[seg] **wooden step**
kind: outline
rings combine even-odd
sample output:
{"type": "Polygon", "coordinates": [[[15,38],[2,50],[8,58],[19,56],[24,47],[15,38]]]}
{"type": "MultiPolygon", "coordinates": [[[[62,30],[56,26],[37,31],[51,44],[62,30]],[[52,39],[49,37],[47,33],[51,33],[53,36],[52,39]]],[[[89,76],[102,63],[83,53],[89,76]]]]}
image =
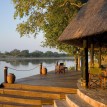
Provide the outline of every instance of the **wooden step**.
{"type": "MultiPolygon", "coordinates": [[[[0,107],[35,107],[35,105],[23,104],[15,103],[3,102],[0,101],[0,107]]],[[[43,107],[40,105],[36,105],[36,107],[43,107]]]]}
{"type": "Polygon", "coordinates": [[[19,96],[3,95],[0,95],[0,102],[14,103],[23,104],[36,105],[41,105],[42,104],[41,100],[39,100],[31,98],[30,99],[21,97],[19,96]]]}
{"type": "Polygon", "coordinates": [[[55,107],[52,105],[42,105],[42,107],[55,107]]]}
{"type": "MultiPolygon", "coordinates": [[[[0,94],[0,98],[2,98],[3,97],[2,101],[9,102],[4,100],[3,101],[4,97],[8,97],[11,99],[12,98],[16,98],[20,100],[21,99],[25,99],[29,101],[30,103],[30,100],[40,101],[41,103],[42,104],[49,105],[54,103],[54,99],[45,98],[37,97],[32,97],[24,96],[12,95],[4,94],[0,94]]],[[[19,103],[20,103],[20,102],[19,101],[19,103]]]]}
{"type": "MultiPolygon", "coordinates": [[[[97,99],[89,97],[91,96],[86,94],[88,93],[84,92],[83,92],[78,89],[77,91],[77,95],[86,102],[94,107],[107,107],[107,104],[103,103],[102,102],[97,100],[97,99]]],[[[97,98],[98,98],[98,97],[97,96],[97,98]]],[[[101,98],[100,97],[100,99],[101,99],[101,98]]],[[[102,99],[102,101],[103,101],[103,100],[102,99]]]]}
{"type": "Polygon", "coordinates": [[[36,90],[43,91],[54,92],[67,93],[77,93],[77,89],[71,88],[55,87],[47,86],[36,86],[32,85],[20,84],[13,84],[3,83],[3,87],[6,88],[20,89],[31,90],[36,90]]]}
{"type": "Polygon", "coordinates": [[[66,100],[68,104],[72,107],[93,107],[91,105],[87,103],[83,100],[76,94],[70,94],[66,95],[66,100]]]}
{"type": "Polygon", "coordinates": [[[54,103],[54,107],[70,107],[66,101],[64,100],[55,100],[54,103]]]}
{"type": "Polygon", "coordinates": [[[64,97],[65,96],[59,93],[58,95],[58,93],[54,93],[42,92],[38,91],[40,92],[36,91],[24,90],[11,89],[1,88],[0,87],[0,92],[1,94],[5,94],[6,96],[6,94],[10,95],[14,95],[18,96],[16,95],[20,96],[33,97],[38,97],[45,98],[56,99],[60,99],[64,97]]]}

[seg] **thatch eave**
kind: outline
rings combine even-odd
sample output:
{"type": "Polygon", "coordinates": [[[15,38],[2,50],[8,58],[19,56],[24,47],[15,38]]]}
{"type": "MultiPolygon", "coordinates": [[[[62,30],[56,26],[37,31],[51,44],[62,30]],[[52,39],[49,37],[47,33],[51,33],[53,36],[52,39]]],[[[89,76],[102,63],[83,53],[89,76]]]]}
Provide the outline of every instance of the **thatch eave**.
{"type": "Polygon", "coordinates": [[[95,48],[97,48],[101,46],[102,47],[107,48],[107,32],[103,32],[101,33],[95,34],[84,36],[79,38],[67,39],[60,41],[66,43],[67,44],[77,46],[82,48],[83,46],[83,40],[87,38],[88,42],[88,46],[90,49],[90,45],[93,43],[95,48]],[[93,41],[93,42],[92,43],[92,41],[93,41]]]}
{"type": "Polygon", "coordinates": [[[81,40],[82,40],[87,37],[88,38],[95,37],[99,39],[99,37],[102,38],[103,36],[104,40],[104,43],[107,43],[107,36],[106,38],[107,34],[107,0],[89,0],[85,6],[83,6],[77,15],[66,28],[59,38],[58,40],[62,42],[64,42],[70,44],[82,46],[80,45],[81,40]],[[79,39],[79,44],[78,42],[79,39]]]}

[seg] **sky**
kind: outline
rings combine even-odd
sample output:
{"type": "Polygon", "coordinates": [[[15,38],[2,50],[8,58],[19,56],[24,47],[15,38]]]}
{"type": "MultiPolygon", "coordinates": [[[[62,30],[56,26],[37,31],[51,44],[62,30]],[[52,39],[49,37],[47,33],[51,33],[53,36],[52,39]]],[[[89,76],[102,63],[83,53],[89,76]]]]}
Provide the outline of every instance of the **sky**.
{"type": "Polygon", "coordinates": [[[42,43],[40,43],[44,40],[43,35],[42,33],[38,34],[36,38],[35,39],[32,35],[29,37],[23,36],[25,37],[20,37],[20,35],[16,30],[17,24],[21,21],[18,19],[14,20],[14,17],[13,17],[15,9],[14,8],[13,4],[11,0],[0,0],[0,52],[9,52],[15,49],[22,50],[29,50],[29,52],[32,52],[36,50],[42,51],[44,52],[48,51],[59,52],[58,50],[54,49],[47,48],[41,47],[42,43]]]}

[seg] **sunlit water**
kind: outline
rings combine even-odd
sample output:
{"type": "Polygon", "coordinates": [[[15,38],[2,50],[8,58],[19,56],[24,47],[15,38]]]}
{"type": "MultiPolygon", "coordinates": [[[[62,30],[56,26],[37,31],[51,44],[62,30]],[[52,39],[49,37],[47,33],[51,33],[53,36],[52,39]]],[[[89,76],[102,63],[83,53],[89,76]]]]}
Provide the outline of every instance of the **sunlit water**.
{"type": "Polygon", "coordinates": [[[70,59],[71,60],[66,59],[68,60],[58,60],[50,59],[40,60],[42,59],[38,60],[39,59],[35,60],[22,60],[6,61],[0,61],[0,82],[1,84],[4,80],[4,67],[7,66],[8,68],[8,73],[14,73],[16,77],[16,79],[18,79],[30,76],[35,75],[40,73],[40,63],[42,62],[44,67],[46,67],[48,71],[48,72],[53,70],[55,69],[55,65],[57,61],[60,63],[62,62],[65,63],[68,68],[72,66],[75,66],[74,60],[70,59]]]}

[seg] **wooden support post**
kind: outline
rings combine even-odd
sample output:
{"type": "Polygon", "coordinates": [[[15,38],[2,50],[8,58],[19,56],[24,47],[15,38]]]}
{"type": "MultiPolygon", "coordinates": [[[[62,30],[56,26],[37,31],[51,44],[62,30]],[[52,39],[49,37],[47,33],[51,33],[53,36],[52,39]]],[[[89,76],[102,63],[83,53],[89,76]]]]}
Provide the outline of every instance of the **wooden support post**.
{"type": "Polygon", "coordinates": [[[76,55],[75,59],[76,65],[76,71],[78,71],[78,57],[76,55]]]}
{"type": "Polygon", "coordinates": [[[84,59],[83,52],[82,50],[81,62],[81,72],[82,70],[81,74],[82,80],[83,78],[84,66],[84,59]]]}
{"type": "Polygon", "coordinates": [[[98,58],[99,67],[101,67],[101,45],[99,48],[99,60],[98,58]]]}
{"type": "Polygon", "coordinates": [[[85,78],[86,84],[87,89],[88,87],[89,78],[88,69],[88,40],[87,39],[83,40],[84,55],[85,58],[84,63],[85,61],[84,66],[84,74],[83,74],[85,78]]]}
{"type": "Polygon", "coordinates": [[[58,60],[56,63],[57,67],[58,65],[58,60]]]}
{"type": "Polygon", "coordinates": [[[40,74],[42,74],[42,63],[40,63],[40,74]]]}
{"type": "Polygon", "coordinates": [[[78,71],[80,71],[80,55],[78,55],[78,71]]]}
{"type": "Polygon", "coordinates": [[[82,64],[82,77],[84,81],[85,79],[85,72],[86,74],[85,69],[85,54],[84,49],[83,47],[83,51],[82,64]]]}
{"type": "Polygon", "coordinates": [[[94,67],[94,44],[92,42],[91,46],[90,59],[90,67],[94,67]]]}
{"type": "Polygon", "coordinates": [[[8,67],[4,67],[4,83],[7,83],[7,79],[8,71],[8,67]]]}

